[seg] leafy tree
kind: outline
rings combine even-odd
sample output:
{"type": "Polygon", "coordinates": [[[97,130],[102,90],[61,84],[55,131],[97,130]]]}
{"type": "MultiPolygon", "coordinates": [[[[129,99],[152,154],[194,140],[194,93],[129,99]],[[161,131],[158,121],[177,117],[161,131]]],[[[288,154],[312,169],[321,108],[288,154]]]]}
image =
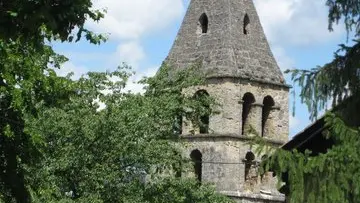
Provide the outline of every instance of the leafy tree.
{"type": "MultiPolygon", "coordinates": [[[[279,149],[274,151],[273,156],[263,163],[263,167],[264,171],[271,169],[278,174],[287,173],[288,192],[290,202],[295,203],[305,202],[310,203],[324,203],[339,202],[350,203],[359,202],[360,198],[360,174],[359,170],[360,163],[358,158],[360,155],[360,132],[359,125],[351,121],[352,115],[350,106],[350,112],[341,113],[341,106],[338,111],[328,112],[325,118],[327,130],[324,131],[323,136],[333,141],[334,145],[324,154],[320,154],[316,156],[311,156],[311,152],[301,153],[295,150],[289,152],[279,149]]],[[[339,105],[346,100],[346,106],[350,103],[359,104],[360,98],[360,15],[360,0],[351,1],[349,0],[328,0],[326,4],[329,8],[329,29],[332,30],[333,25],[343,19],[349,36],[354,34],[353,45],[349,46],[345,45],[341,45],[339,50],[335,52],[334,60],[322,66],[309,70],[292,70],[288,71],[292,76],[293,81],[301,87],[300,98],[307,105],[313,120],[317,117],[319,111],[324,109],[329,101],[335,106],[339,105]]],[[[261,150],[263,150],[267,147],[263,144],[261,150]]],[[[359,119],[359,116],[355,114],[355,118],[359,119]]],[[[279,175],[280,181],[283,176],[279,175]]]]}
{"type": "Polygon", "coordinates": [[[167,202],[178,203],[194,203],[192,202],[201,203],[210,203],[233,202],[225,197],[214,193],[214,189],[206,185],[200,185],[197,181],[193,180],[181,179],[175,181],[171,179],[166,179],[159,184],[151,184],[146,187],[144,196],[147,198],[145,202],[154,203],[163,203],[167,202]]]}
{"type": "Polygon", "coordinates": [[[180,116],[190,117],[194,116],[184,109],[201,109],[203,104],[194,98],[182,95],[182,89],[193,85],[200,84],[202,80],[195,76],[197,71],[188,71],[169,76],[168,67],[163,66],[155,77],[145,79],[141,82],[147,86],[145,94],[124,93],[123,89],[130,74],[122,69],[109,73],[89,73],[87,78],[81,78],[74,86],[77,93],[71,96],[69,101],[61,107],[44,107],[40,112],[37,118],[30,117],[27,121],[28,131],[42,139],[44,144],[41,148],[43,159],[34,166],[27,168],[30,175],[26,181],[32,184],[31,193],[34,202],[172,202],[178,203],[193,202],[232,202],[228,199],[215,193],[215,190],[207,185],[201,185],[194,179],[186,178],[191,161],[181,156],[181,146],[177,143],[178,135],[175,124],[176,118],[180,116]],[[99,111],[99,105],[93,101],[97,98],[107,107],[99,111]],[[113,93],[104,95],[104,91],[113,93]],[[186,175],[181,178],[181,173],[186,175]]]}
{"type": "Polygon", "coordinates": [[[100,12],[92,10],[91,0],[68,1],[13,0],[15,1],[1,0],[0,5],[0,120],[0,186],[1,198],[8,202],[29,202],[28,183],[26,179],[26,168],[36,164],[41,154],[38,147],[39,139],[25,130],[25,115],[36,117],[41,106],[60,106],[68,101],[70,95],[74,94],[71,89],[72,84],[69,80],[57,77],[53,69],[59,68],[61,63],[66,61],[66,57],[56,54],[49,45],[52,40],[72,41],[75,35],[78,41],[83,35],[92,43],[99,43],[106,38],[94,34],[85,28],[84,24],[86,19],[97,21],[104,15],[100,12]],[[74,29],[78,32],[73,33],[74,29]]]}
{"type": "Polygon", "coordinates": [[[154,78],[147,79],[142,82],[148,85],[146,95],[141,95],[121,92],[130,73],[119,70],[109,73],[89,73],[88,77],[76,81],[57,76],[54,69],[59,68],[66,58],[54,52],[51,45],[51,41],[71,42],[78,41],[84,37],[91,43],[99,44],[107,39],[102,35],[96,35],[85,27],[85,20],[99,21],[103,16],[103,12],[93,9],[90,0],[63,1],[53,0],[44,1],[36,0],[0,0],[0,27],[5,29],[0,29],[0,202],[168,202],[170,197],[175,202],[230,202],[225,197],[216,194],[208,185],[200,185],[192,179],[180,179],[172,176],[181,174],[190,163],[182,159],[176,141],[179,125],[176,118],[190,116],[191,112],[184,112],[184,105],[189,105],[197,112],[197,102],[181,96],[181,87],[199,82],[193,77],[185,77],[184,73],[174,76],[170,81],[165,68],[154,78]],[[106,109],[99,111],[99,106],[93,99],[98,99],[106,104],[106,109]],[[112,94],[105,95],[110,90],[112,94]]]}
{"type": "Polygon", "coordinates": [[[34,44],[39,46],[43,45],[44,39],[50,40],[73,41],[73,39],[80,40],[83,35],[85,35],[87,39],[94,43],[98,43],[105,38],[101,35],[96,35],[86,28],[84,24],[86,20],[90,20],[99,21],[103,16],[103,12],[92,8],[92,4],[91,0],[80,0],[72,1],[68,0],[64,1],[54,0],[49,0],[45,1],[39,0],[14,0],[10,1],[6,0],[0,0],[0,6],[1,10],[0,15],[0,27],[7,29],[0,29],[0,39],[7,41],[20,39],[24,43],[34,44]],[[75,29],[77,33],[73,33],[75,29]]]}

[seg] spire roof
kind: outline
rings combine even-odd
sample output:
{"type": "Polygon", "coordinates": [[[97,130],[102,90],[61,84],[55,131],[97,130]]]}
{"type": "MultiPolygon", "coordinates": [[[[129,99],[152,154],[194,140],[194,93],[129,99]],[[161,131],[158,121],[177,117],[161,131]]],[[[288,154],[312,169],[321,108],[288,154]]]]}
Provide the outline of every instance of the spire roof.
{"type": "Polygon", "coordinates": [[[177,69],[182,69],[200,61],[202,65],[201,69],[206,73],[208,78],[216,78],[229,77],[247,79],[271,83],[284,84],[283,75],[279,68],[271,51],[252,0],[191,0],[189,7],[175,41],[166,60],[171,65],[177,69]]]}

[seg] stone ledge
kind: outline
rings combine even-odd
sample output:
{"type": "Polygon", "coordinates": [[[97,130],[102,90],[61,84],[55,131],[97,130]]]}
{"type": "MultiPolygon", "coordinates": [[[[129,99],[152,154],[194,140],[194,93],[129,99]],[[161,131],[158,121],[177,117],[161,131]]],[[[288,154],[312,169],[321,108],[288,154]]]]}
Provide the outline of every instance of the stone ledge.
{"type": "Polygon", "coordinates": [[[274,106],[270,109],[273,110],[281,110],[281,107],[279,106],[274,106]]]}
{"type": "Polygon", "coordinates": [[[263,200],[281,202],[285,202],[285,195],[272,195],[260,194],[256,194],[246,193],[238,191],[220,191],[218,192],[227,196],[235,198],[248,199],[263,200]]]}
{"type": "Polygon", "coordinates": [[[264,80],[258,79],[254,79],[249,77],[231,76],[224,75],[222,76],[211,76],[205,77],[209,80],[207,82],[211,84],[211,83],[215,82],[213,80],[221,79],[224,80],[229,80],[233,82],[234,83],[250,82],[254,82],[254,83],[271,85],[288,89],[290,89],[293,87],[290,85],[285,83],[281,83],[264,80]]]}
{"type": "MultiPolygon", "coordinates": [[[[193,134],[189,134],[187,135],[180,135],[180,138],[183,139],[191,140],[192,139],[209,139],[224,138],[242,140],[251,140],[254,138],[252,137],[236,134],[199,134],[191,135],[193,134]]],[[[286,143],[286,142],[278,140],[273,140],[268,138],[264,138],[265,141],[272,144],[279,146],[280,146],[286,143]]]]}
{"type": "Polygon", "coordinates": [[[264,104],[258,103],[252,103],[249,105],[256,107],[264,107],[264,104]]]}

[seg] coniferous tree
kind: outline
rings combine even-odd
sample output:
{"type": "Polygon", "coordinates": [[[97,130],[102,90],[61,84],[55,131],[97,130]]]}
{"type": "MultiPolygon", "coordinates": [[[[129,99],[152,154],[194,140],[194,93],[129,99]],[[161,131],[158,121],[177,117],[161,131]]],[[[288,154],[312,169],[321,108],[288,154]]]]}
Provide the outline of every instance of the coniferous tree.
{"type": "MultiPolygon", "coordinates": [[[[264,171],[271,169],[277,174],[280,180],[285,177],[279,174],[287,174],[286,178],[288,190],[289,199],[291,203],[335,203],[339,202],[350,203],[360,202],[360,163],[358,157],[360,157],[360,131],[358,122],[354,122],[351,118],[359,119],[358,112],[351,111],[352,106],[348,103],[359,104],[360,98],[360,0],[327,0],[326,4],[329,9],[329,29],[331,32],[333,25],[343,20],[349,37],[353,36],[351,45],[342,44],[339,49],[335,52],[333,61],[310,70],[289,70],[288,73],[291,73],[294,83],[301,87],[300,96],[302,102],[306,104],[311,115],[311,119],[316,119],[320,111],[327,107],[330,101],[333,107],[340,105],[345,101],[348,109],[345,113],[341,111],[341,106],[326,114],[325,120],[326,128],[322,135],[327,139],[331,139],[334,144],[325,154],[320,154],[316,156],[311,156],[310,150],[302,153],[295,150],[291,151],[287,151],[280,149],[274,150],[273,156],[263,163],[263,167],[264,171]]],[[[263,144],[260,150],[263,150],[265,145],[263,144]]]]}

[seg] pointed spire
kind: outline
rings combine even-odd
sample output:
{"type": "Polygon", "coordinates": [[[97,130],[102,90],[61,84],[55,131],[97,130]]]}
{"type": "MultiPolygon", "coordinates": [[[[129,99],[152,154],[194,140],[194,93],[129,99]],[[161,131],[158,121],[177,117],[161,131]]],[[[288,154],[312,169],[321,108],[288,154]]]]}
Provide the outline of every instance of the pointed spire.
{"type": "Polygon", "coordinates": [[[202,62],[202,70],[206,73],[209,78],[229,77],[254,80],[262,82],[284,84],[283,76],[275,60],[268,43],[252,0],[191,0],[191,2],[172,48],[166,60],[171,65],[175,68],[186,68],[197,62],[202,62]]]}

